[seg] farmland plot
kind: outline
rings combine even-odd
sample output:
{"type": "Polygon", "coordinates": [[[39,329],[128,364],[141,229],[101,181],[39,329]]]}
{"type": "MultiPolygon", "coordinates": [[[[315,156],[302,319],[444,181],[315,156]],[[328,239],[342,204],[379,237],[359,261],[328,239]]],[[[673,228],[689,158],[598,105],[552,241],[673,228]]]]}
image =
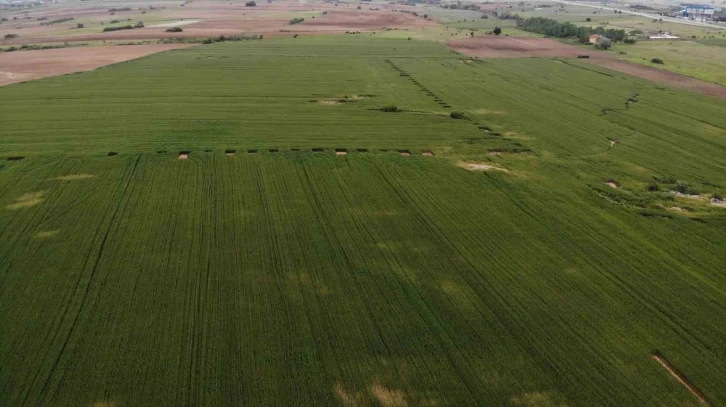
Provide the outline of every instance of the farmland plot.
{"type": "Polygon", "coordinates": [[[660,88],[651,83],[574,61],[530,60],[467,61],[442,46],[411,41],[319,38],[226,44],[168,53],[87,73],[0,88],[0,152],[0,176],[0,316],[0,405],[568,405],[695,405],[698,400],[651,355],[661,355],[716,405],[724,404],[726,291],[725,210],[705,200],[713,193],[725,194],[726,103],[700,95],[660,88]],[[375,110],[394,103],[404,111],[394,113],[375,110]],[[671,194],[678,187],[699,199],[671,194]],[[465,119],[451,119],[451,111],[461,112],[465,119]]]}

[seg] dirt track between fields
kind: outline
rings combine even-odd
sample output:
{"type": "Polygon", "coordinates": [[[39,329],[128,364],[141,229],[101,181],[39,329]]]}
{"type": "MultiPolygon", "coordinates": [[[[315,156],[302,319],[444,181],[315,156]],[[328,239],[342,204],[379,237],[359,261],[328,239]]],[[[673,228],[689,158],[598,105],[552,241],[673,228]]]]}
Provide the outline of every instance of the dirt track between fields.
{"type": "Polygon", "coordinates": [[[193,44],[151,44],[150,45],[116,46],[82,47],[27,51],[20,51],[5,53],[0,53],[0,86],[20,82],[76,72],[87,71],[111,64],[126,61],[162,51],[185,48],[193,44]]]}
{"type": "Polygon", "coordinates": [[[552,39],[540,38],[504,37],[488,36],[460,39],[450,41],[446,44],[453,49],[466,55],[482,58],[515,58],[538,57],[550,58],[554,57],[575,58],[579,55],[589,55],[590,58],[578,60],[589,63],[676,88],[693,91],[720,98],[726,99],[726,87],[720,85],[684,75],[626,61],[618,59],[612,54],[598,51],[594,49],[590,50],[562,43],[552,39]]]}

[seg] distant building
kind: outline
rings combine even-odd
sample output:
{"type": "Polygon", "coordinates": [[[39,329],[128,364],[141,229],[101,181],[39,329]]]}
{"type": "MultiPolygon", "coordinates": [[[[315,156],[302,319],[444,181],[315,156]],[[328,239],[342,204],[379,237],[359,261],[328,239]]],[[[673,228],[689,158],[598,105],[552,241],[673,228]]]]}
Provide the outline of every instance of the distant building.
{"type": "Polygon", "coordinates": [[[596,44],[597,42],[602,36],[598,34],[593,34],[589,36],[589,43],[592,44],[596,44]]]}
{"type": "Polygon", "coordinates": [[[712,20],[716,9],[712,6],[708,5],[688,4],[683,11],[683,16],[690,19],[700,21],[707,21],[712,20]]]}

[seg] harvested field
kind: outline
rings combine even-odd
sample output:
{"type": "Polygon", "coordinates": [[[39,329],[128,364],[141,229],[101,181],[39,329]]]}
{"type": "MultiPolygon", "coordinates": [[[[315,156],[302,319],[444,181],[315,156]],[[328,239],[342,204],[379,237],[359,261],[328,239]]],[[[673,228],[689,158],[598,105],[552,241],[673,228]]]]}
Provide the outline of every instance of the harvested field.
{"type": "Polygon", "coordinates": [[[436,26],[436,23],[407,13],[379,10],[381,11],[329,11],[326,15],[320,16],[314,19],[307,19],[302,23],[290,29],[297,31],[346,31],[350,30],[371,31],[381,30],[385,27],[391,28],[408,29],[436,26]]]}
{"type": "Polygon", "coordinates": [[[0,53],[0,86],[20,82],[47,77],[95,69],[107,65],[125,61],[168,50],[187,48],[193,44],[148,44],[150,45],[86,47],[26,51],[9,53],[0,53]]]}
{"type": "Polygon", "coordinates": [[[464,54],[481,58],[510,58],[533,57],[565,57],[576,58],[578,54],[582,54],[583,50],[577,47],[571,46],[552,39],[544,38],[532,38],[497,36],[490,35],[479,37],[453,40],[448,42],[448,46],[459,52],[464,54]]]}
{"type": "Polygon", "coordinates": [[[598,51],[594,49],[588,50],[576,46],[565,44],[555,40],[546,38],[528,38],[491,36],[487,36],[453,40],[448,42],[448,46],[461,53],[482,58],[506,58],[551,57],[574,58],[582,54],[589,54],[590,58],[578,60],[587,63],[596,65],[680,89],[693,91],[708,95],[726,99],[726,87],[680,74],[650,67],[618,59],[615,55],[598,51]]]}

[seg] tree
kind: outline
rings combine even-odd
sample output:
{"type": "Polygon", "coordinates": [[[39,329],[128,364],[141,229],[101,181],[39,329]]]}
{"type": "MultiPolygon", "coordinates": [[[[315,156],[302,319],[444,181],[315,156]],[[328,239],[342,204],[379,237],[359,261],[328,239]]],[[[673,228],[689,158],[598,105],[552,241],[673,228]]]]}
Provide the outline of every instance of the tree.
{"type": "Polygon", "coordinates": [[[589,17],[587,17],[586,20],[586,22],[590,22],[593,20],[589,17]]]}
{"type": "Polygon", "coordinates": [[[501,28],[497,26],[493,31],[494,34],[496,35],[500,35],[502,32],[501,28]]]}
{"type": "Polygon", "coordinates": [[[601,50],[605,50],[609,49],[612,45],[612,40],[606,37],[602,36],[597,39],[595,46],[596,48],[601,50]]]}

